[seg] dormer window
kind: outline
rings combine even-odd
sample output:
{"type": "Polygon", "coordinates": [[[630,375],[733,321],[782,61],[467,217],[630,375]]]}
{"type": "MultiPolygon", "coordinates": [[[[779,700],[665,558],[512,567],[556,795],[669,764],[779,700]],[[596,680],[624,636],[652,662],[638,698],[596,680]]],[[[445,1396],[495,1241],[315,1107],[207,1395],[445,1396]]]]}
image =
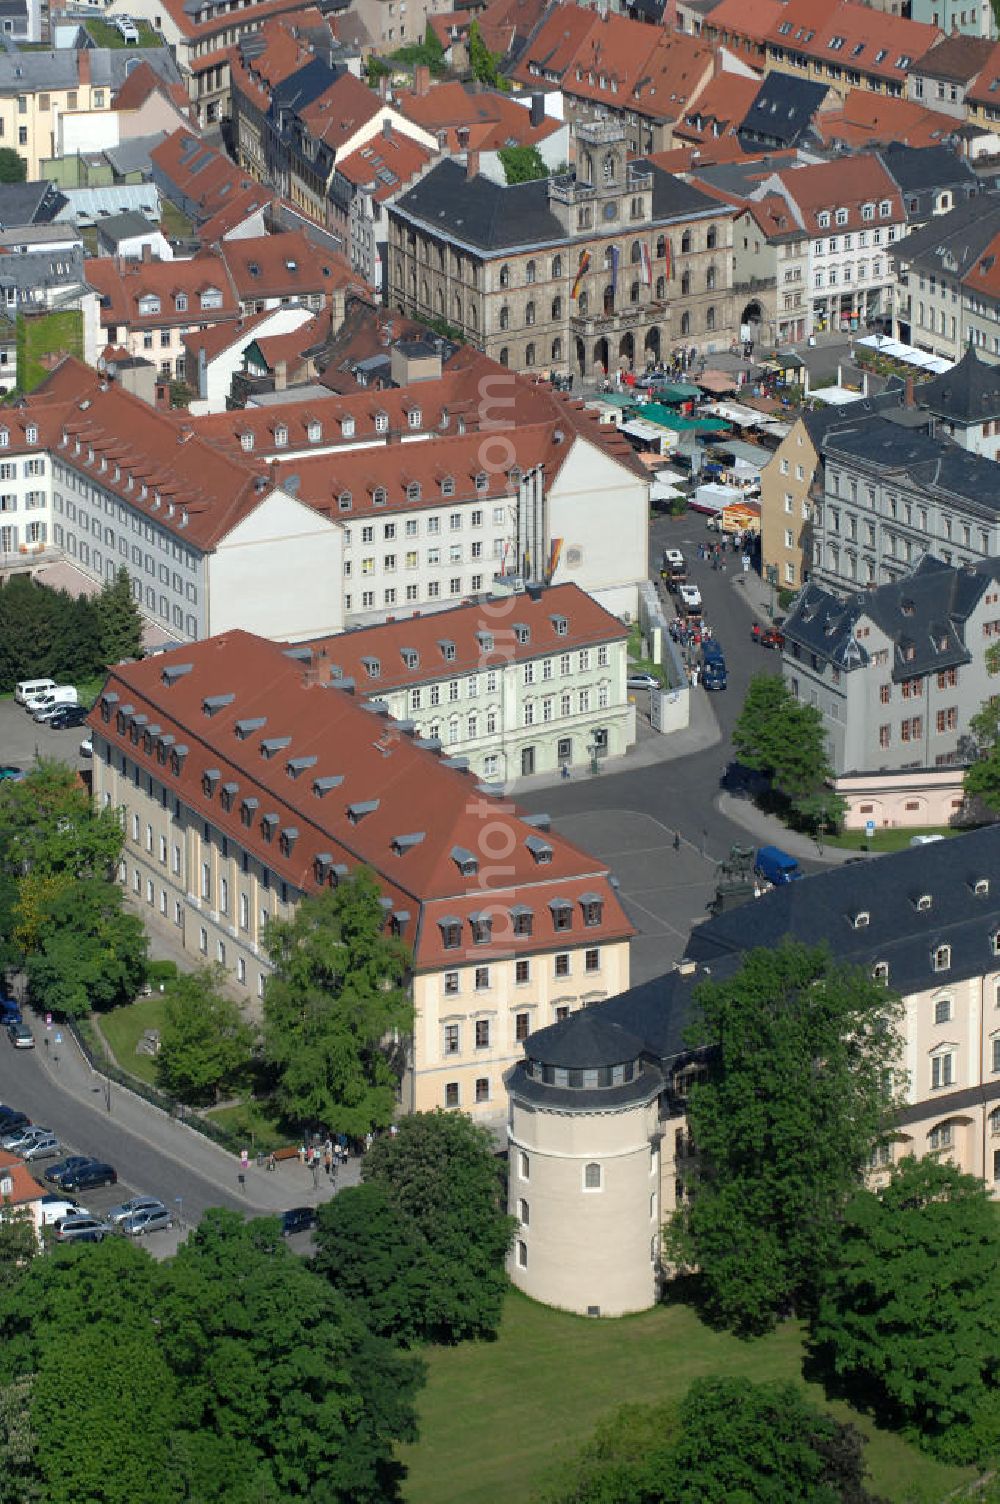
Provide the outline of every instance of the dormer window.
{"type": "Polygon", "coordinates": [[[453,496],[455,492],[455,482],[453,477],[449,476],[442,477],[440,487],[442,496],[449,497],[453,496]]]}
{"type": "Polygon", "coordinates": [[[220,771],[214,768],[205,771],[202,777],[202,784],[203,792],[206,797],[210,798],[214,795],[215,788],[221,776],[220,771]]]}
{"type": "Polygon", "coordinates": [[[456,918],[447,918],[439,921],[442,939],[443,949],[455,949],[461,946],[462,922],[456,918]]]}
{"type": "Polygon", "coordinates": [[[141,317],[146,317],[159,314],[160,310],[160,300],[158,296],[153,294],[143,294],[138,301],[138,312],[141,317]]]}
{"type": "Polygon", "coordinates": [[[485,472],[479,472],[475,478],[475,488],[478,493],[487,492],[489,484],[488,477],[485,472]]]}
{"type": "Polygon", "coordinates": [[[1000,956],[1000,931],[995,931],[990,938],[991,940],[991,949],[994,956],[1000,956]]]}
{"type": "Polygon", "coordinates": [[[884,961],[879,961],[873,966],[872,973],[872,979],[888,987],[889,980],[889,963],[884,961]]]}
{"type": "Polygon", "coordinates": [[[519,906],[511,910],[511,917],[513,933],[516,937],[526,938],[532,936],[533,926],[533,914],[531,910],[523,906],[519,906]]]}
{"type": "Polygon", "coordinates": [[[412,429],[419,429],[422,425],[422,413],[420,408],[411,408],[407,413],[409,427],[412,429]]]}
{"type": "Polygon", "coordinates": [[[980,878],[975,881],[973,888],[974,896],[984,896],[988,895],[990,886],[988,878],[980,878]]]}
{"type": "Polygon", "coordinates": [[[274,441],[276,447],[285,447],[288,443],[288,430],[285,425],[281,424],[275,426],[273,433],[274,441]]]}
{"type": "Polygon", "coordinates": [[[918,894],[914,901],[916,909],[921,912],[929,911],[932,907],[932,897],[928,894],[918,894]]]}
{"type": "Polygon", "coordinates": [[[38,439],[38,428],[33,424],[29,424],[25,430],[25,434],[26,442],[32,445],[37,443],[38,439]]]}
{"type": "Polygon", "coordinates": [[[492,936],[492,917],[483,912],[469,916],[473,943],[478,945],[490,943],[492,936]]]}
{"type": "Polygon", "coordinates": [[[824,211],[817,215],[817,223],[819,228],[824,229],[828,228],[830,224],[830,216],[828,212],[824,211]]]}
{"type": "Polygon", "coordinates": [[[376,432],[383,433],[387,432],[389,427],[389,419],[387,414],[383,411],[377,411],[374,417],[374,424],[376,432]]]}
{"type": "Polygon", "coordinates": [[[400,653],[404,666],[408,669],[415,669],[419,667],[419,653],[414,648],[401,648],[400,653]]]}
{"type": "Polygon", "coordinates": [[[184,761],[189,750],[185,744],[179,744],[172,749],[170,756],[170,771],[175,776],[179,776],[182,772],[184,761]]]}
{"type": "Polygon", "coordinates": [[[374,489],[372,500],[375,507],[384,507],[387,502],[387,490],[383,487],[379,486],[374,489]]]}
{"type": "Polygon", "coordinates": [[[341,419],[340,425],[342,437],[347,438],[352,438],[355,433],[355,421],[353,417],[346,416],[341,419]]]}
{"type": "Polygon", "coordinates": [[[550,618],[556,635],[565,636],[568,631],[568,619],[560,615],[555,615],[550,618]]]}
{"type": "Polygon", "coordinates": [[[279,825],[279,817],[277,813],[271,812],[262,816],[261,823],[261,830],[264,840],[269,843],[273,840],[273,837],[279,825]]]}
{"type": "Polygon", "coordinates": [[[350,822],[355,825],[359,824],[364,817],[378,809],[380,801],[376,799],[374,800],[357,802],[349,806],[347,810],[347,816],[350,822]]]}
{"type": "Polygon", "coordinates": [[[586,895],[581,899],[584,927],[596,927],[602,923],[603,915],[603,901],[598,895],[586,895]]]}
{"type": "Polygon", "coordinates": [[[307,425],[307,437],[309,442],[313,444],[320,443],[322,436],[322,427],[319,421],[315,420],[311,420],[307,425]]]}
{"type": "Polygon", "coordinates": [[[537,836],[532,835],[527,837],[526,844],[537,864],[547,864],[552,862],[553,850],[552,846],[537,836]]]}
{"type": "Polygon", "coordinates": [[[406,497],[408,501],[413,502],[419,501],[421,497],[421,487],[419,482],[412,481],[407,484],[406,491],[406,497]]]}
{"type": "Polygon", "coordinates": [[[854,913],[851,917],[851,922],[854,929],[860,929],[868,927],[870,920],[870,913],[866,910],[861,910],[854,913]]]}
{"type": "Polygon", "coordinates": [[[380,678],[381,674],[381,669],[380,660],[374,657],[364,656],[361,661],[369,678],[376,680],[380,678]]]}
{"type": "Polygon", "coordinates": [[[951,946],[947,944],[943,944],[936,947],[932,954],[932,964],[934,972],[942,972],[950,969],[951,961],[951,946]]]}
{"type": "Polygon", "coordinates": [[[186,293],[182,292],[178,292],[175,296],[174,302],[176,311],[181,312],[187,311],[188,307],[188,297],[186,293]]]}
{"type": "Polygon", "coordinates": [[[286,827],[281,833],[279,840],[279,845],[282,855],[290,858],[296,842],[298,838],[298,831],[296,827],[286,827]]]}
{"type": "MultiPolygon", "coordinates": [[[[220,805],[225,812],[231,812],[234,806],[239,785],[233,781],[228,781],[222,785],[220,796],[220,805]]],[[[253,803],[256,808],[255,799],[253,803]]]]}
{"type": "Polygon", "coordinates": [[[480,648],[484,653],[492,653],[494,650],[494,637],[492,633],[487,631],[481,631],[476,634],[480,648]]]}
{"type": "Polygon", "coordinates": [[[528,643],[530,639],[530,629],[526,624],[520,623],[515,623],[513,629],[516,641],[523,646],[528,643]]]}
{"type": "Polygon", "coordinates": [[[201,292],[200,297],[200,305],[203,310],[221,309],[223,301],[222,291],[214,287],[208,287],[201,292]]]}
{"type": "Polygon", "coordinates": [[[473,853],[462,847],[454,846],[450,854],[461,875],[468,877],[474,876],[478,872],[479,866],[478,859],[473,853]]]}
{"type": "Polygon", "coordinates": [[[338,497],[338,509],[343,512],[350,511],[352,507],[352,493],[348,490],[342,490],[338,497]]]}
{"type": "Polygon", "coordinates": [[[319,853],[314,860],[314,873],[315,881],[321,885],[327,882],[333,863],[333,856],[329,853],[319,853]]]}
{"type": "Polygon", "coordinates": [[[556,931],[569,931],[572,927],[572,905],[565,899],[555,899],[550,902],[549,907],[552,914],[553,926],[556,931]]]}
{"type": "Polygon", "coordinates": [[[455,643],[449,640],[440,640],[439,645],[443,658],[447,661],[454,661],[456,656],[456,648],[455,643]]]}
{"type": "Polygon", "coordinates": [[[240,814],[241,822],[245,827],[250,828],[253,822],[256,810],[259,806],[259,800],[253,796],[249,796],[242,801],[240,814]]]}

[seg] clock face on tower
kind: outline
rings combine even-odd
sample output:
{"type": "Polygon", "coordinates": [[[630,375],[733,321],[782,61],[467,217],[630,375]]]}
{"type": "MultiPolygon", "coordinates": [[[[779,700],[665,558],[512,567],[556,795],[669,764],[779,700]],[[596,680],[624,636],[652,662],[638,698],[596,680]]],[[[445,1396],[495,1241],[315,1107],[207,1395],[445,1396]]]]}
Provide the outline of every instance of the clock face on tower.
{"type": "Polygon", "coordinates": [[[614,221],[617,217],[618,210],[616,202],[608,202],[604,205],[603,214],[606,221],[614,221]]]}

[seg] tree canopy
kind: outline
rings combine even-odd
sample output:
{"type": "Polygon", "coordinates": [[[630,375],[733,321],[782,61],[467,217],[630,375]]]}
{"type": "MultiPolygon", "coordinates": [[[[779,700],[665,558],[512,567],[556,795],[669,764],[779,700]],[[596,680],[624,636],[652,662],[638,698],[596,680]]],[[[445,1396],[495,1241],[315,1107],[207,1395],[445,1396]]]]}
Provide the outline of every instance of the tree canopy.
{"type": "Polygon", "coordinates": [[[220,967],[207,967],[195,972],[179,974],[167,984],[164,1018],[156,1064],[158,1082],[174,1096],[190,1104],[212,1101],[221,1089],[246,1070],[253,1053],[254,1032],[244,1019],[238,1004],[222,992],[224,973],[220,967]]]}
{"type": "Polygon", "coordinates": [[[907,1157],[894,1167],[888,1184],[878,1194],[859,1188],[845,1207],[840,1239],[824,1278],[812,1330],[813,1353],[820,1368],[838,1386],[846,1386],[854,1403],[866,1403],[884,1420],[903,1429],[947,1461],[964,1462],[994,1459],[1000,1447],[1000,1217],[982,1181],[930,1156],[919,1160],[907,1157]]]}
{"type": "Polygon", "coordinates": [[[274,969],[266,983],[264,1001],[264,1050],[276,1073],[279,1104],[290,1121],[359,1137],[392,1121],[403,1061],[401,1040],[412,1031],[413,1012],[407,989],[409,954],[402,942],[386,934],[379,888],[373,876],[364,869],[336,888],[302,900],[293,919],[269,922],[264,938],[274,969]]]}
{"type": "Polygon", "coordinates": [[[890,1084],[901,1053],[899,1001],[862,972],[835,967],[824,950],[788,941],[777,950],[753,950],[731,980],[702,983],[695,995],[698,1017],[689,1042],[709,1046],[708,1074],[691,1085],[687,1117],[695,1152],[684,1167],[685,1193],[666,1231],[669,1256],[680,1265],[697,1269],[711,1317],[744,1333],[767,1331],[781,1315],[811,1306],[818,1280],[835,1250],[840,1214],[849,1194],[861,1184],[874,1146],[885,1137],[896,1100],[890,1084]]]}
{"type": "Polygon", "coordinates": [[[109,663],[140,654],[142,620],[133,597],[128,573],[123,567],[96,597],[77,596],[36,583],[26,575],[15,575],[0,593],[0,691],[11,691],[17,681],[38,676],[76,683],[102,674],[109,663]]]}
{"type": "Polygon", "coordinates": [[[706,1378],[694,1382],[679,1405],[624,1406],[602,1425],[578,1458],[568,1485],[561,1481],[541,1497],[544,1504],[723,1504],[879,1504],[866,1490],[862,1437],[855,1429],[806,1401],[800,1389],[791,1384],[761,1383],[735,1378],[706,1378]]]}
{"type": "Polygon", "coordinates": [[[509,92],[510,84],[500,71],[501,58],[491,52],[483,39],[478,21],[473,20],[470,27],[469,38],[469,49],[470,69],[475,80],[491,88],[504,92],[509,92]]]}
{"type": "Polygon", "coordinates": [[[246,1223],[236,1212],[211,1211],[173,1259],[163,1266],[124,1239],[108,1239],[96,1247],[63,1247],[34,1262],[12,1290],[0,1292],[0,1458],[17,1471],[12,1500],[44,1499],[45,1504],[182,1504],[276,1504],[292,1498],[308,1504],[385,1504],[396,1497],[399,1474],[392,1445],[414,1437],[413,1397],[423,1367],[372,1336],[342,1298],[288,1249],[275,1220],[246,1223]],[[12,1414],[13,1395],[24,1405],[18,1422],[12,1414]]]}
{"type": "Polygon", "coordinates": [[[505,1260],[515,1221],[506,1214],[504,1182],[490,1135],[463,1114],[438,1112],[413,1114],[400,1121],[397,1134],[378,1139],[361,1164],[364,1184],[356,1190],[345,1190],[319,1211],[317,1268],[347,1295],[358,1301],[374,1329],[405,1343],[421,1338],[448,1343],[497,1331],[507,1282],[505,1260]]]}
{"type": "Polygon", "coordinates": [[[12,147],[0,147],[0,182],[7,183],[16,183],[26,181],[27,163],[12,147]]]}
{"type": "MultiPolygon", "coordinates": [[[[978,799],[991,810],[1000,810],[1000,697],[991,696],[971,718],[967,753],[975,758],[967,768],[964,777],[964,792],[969,799],[978,799]]],[[[995,677],[1000,671],[1000,644],[993,644],[986,650],[985,661],[988,673],[995,677]]]]}
{"type": "Polygon", "coordinates": [[[516,184],[547,177],[548,170],[536,146],[516,146],[502,148],[497,152],[504,170],[507,185],[516,184]]]}
{"type": "Polygon", "coordinates": [[[64,1016],[80,1018],[95,1010],[107,1010],[132,1001],[142,987],[146,973],[148,939],[141,918],[126,910],[119,885],[106,879],[90,878],[58,886],[38,904],[36,943],[24,959],[31,997],[36,1007],[64,1016]]]}
{"type": "Polygon", "coordinates": [[[845,807],[843,799],[830,787],[834,774],[829,760],[826,735],[818,707],[799,702],[780,675],[759,674],[752,677],[741,712],[733,728],[733,744],[740,761],[748,768],[763,773],[786,798],[799,819],[812,828],[836,827],[842,821],[845,807]]]}

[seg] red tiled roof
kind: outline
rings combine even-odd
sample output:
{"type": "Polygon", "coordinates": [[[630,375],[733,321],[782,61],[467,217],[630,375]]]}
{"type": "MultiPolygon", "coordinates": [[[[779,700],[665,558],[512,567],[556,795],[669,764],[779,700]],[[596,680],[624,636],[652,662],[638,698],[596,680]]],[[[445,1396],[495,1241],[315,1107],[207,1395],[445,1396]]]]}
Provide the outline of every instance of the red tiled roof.
{"type": "Polygon", "coordinates": [[[937,27],[881,12],[849,0],[787,0],[781,14],[765,35],[769,48],[778,48],[825,63],[840,64],[843,68],[904,84],[913,61],[922,57],[942,34],[937,27]]]}
{"type": "Polygon", "coordinates": [[[239,223],[253,212],[253,207],[261,207],[273,201],[273,191],[255,181],[241,169],[190,131],[182,128],[169,135],[153,149],[150,155],[153,164],[176,190],[197,207],[196,217],[203,227],[216,215],[229,217],[233,223],[239,223]]]}
{"type": "Polygon", "coordinates": [[[968,83],[975,79],[988,64],[996,46],[989,38],[953,33],[936,42],[924,56],[919,59],[919,67],[914,70],[926,76],[945,79],[955,82],[968,83]]]}
{"type": "Polygon", "coordinates": [[[182,37],[191,42],[230,32],[235,25],[238,31],[256,30],[264,18],[301,8],[301,0],[249,0],[246,5],[233,12],[228,9],[220,9],[217,14],[202,22],[197,22],[185,7],[185,0],[162,0],[163,8],[171,17],[182,37]]]}
{"type": "Polygon", "coordinates": [[[511,76],[524,84],[537,86],[540,81],[560,82],[575,59],[579,49],[594,28],[601,23],[596,11],[591,11],[571,4],[555,4],[530,37],[511,76]]]}
{"type": "Polygon", "coordinates": [[[443,48],[446,52],[456,37],[467,37],[474,12],[467,10],[456,10],[427,16],[427,22],[443,48]]]}
{"type": "Polygon", "coordinates": [[[40,1200],[45,1193],[43,1189],[34,1178],[25,1163],[14,1154],[0,1149],[0,1180],[9,1179],[12,1183],[11,1189],[3,1193],[2,1201],[14,1205],[22,1205],[40,1200]]]}
{"type": "Polygon", "coordinates": [[[356,186],[367,189],[375,201],[382,202],[396,193],[409,182],[417,172],[432,160],[433,152],[399,131],[394,129],[389,136],[384,133],[371,138],[364,146],[337,162],[337,171],[356,186]],[[377,174],[383,170],[389,172],[394,180],[387,182],[377,174]]]}
{"type": "Polygon", "coordinates": [[[540,21],[545,11],[548,0],[492,0],[477,16],[481,38],[492,53],[504,58],[511,50],[516,39],[526,39],[540,21]]]}
{"type": "Polygon", "coordinates": [[[135,329],[233,321],[240,313],[224,260],[216,252],[203,251],[190,260],[144,261],[107,257],[89,258],[84,262],[85,278],[101,299],[100,318],[102,327],[124,326],[135,329]],[[205,310],[200,307],[198,295],[209,289],[219,290],[223,300],[218,308],[205,310]],[[161,301],[158,313],[141,314],[138,301],[145,295],[155,295],[161,301]],[[186,295],[188,306],[179,310],[175,305],[176,294],[186,295]]]}
{"type": "Polygon", "coordinates": [[[817,163],[781,172],[780,179],[792,199],[802,211],[807,232],[814,235],[819,227],[817,216],[823,211],[847,210],[847,222],[838,225],[832,217],[828,230],[858,230],[881,224],[901,223],[905,217],[899,190],[885,169],[873,154],[859,154],[823,163],[817,163]],[[861,206],[873,202],[876,206],[875,220],[864,220],[861,206]],[[891,214],[881,217],[877,207],[884,201],[891,203],[891,214]]]}
{"type": "Polygon", "coordinates": [[[235,345],[249,344],[252,339],[253,330],[266,320],[272,317],[274,310],[267,310],[259,313],[237,318],[235,322],[228,322],[190,331],[182,336],[182,344],[193,353],[201,351],[209,361],[235,345]]]}
{"type": "Polygon", "coordinates": [[[321,249],[308,236],[304,230],[293,230],[260,237],[241,238],[225,241],[220,248],[220,253],[240,300],[277,297],[290,298],[315,294],[327,295],[356,279],[356,275],[343,255],[321,249]]]}
{"type": "Polygon", "coordinates": [[[783,0],[720,0],[719,4],[708,13],[703,24],[706,33],[717,39],[722,32],[732,36],[748,38],[758,42],[765,38],[784,10],[783,0]]]}
{"type": "Polygon", "coordinates": [[[936,145],[955,132],[958,122],[952,117],[933,111],[917,101],[891,97],[857,88],[848,94],[842,106],[818,112],[813,118],[813,128],[825,144],[841,143],[853,149],[882,146],[897,142],[914,147],[936,145]]]}
{"type": "Polygon", "coordinates": [[[329,313],[324,311],[294,330],[284,333],[256,338],[252,341],[272,372],[280,364],[290,365],[304,358],[305,352],[320,344],[329,332],[330,322],[329,313]]]}
{"type": "MultiPolygon", "coordinates": [[[[650,161],[664,171],[680,174],[696,172],[698,168],[738,161],[745,162],[767,158],[772,162],[784,156],[793,161],[797,154],[793,151],[786,153],[761,151],[744,152],[737,137],[732,136],[706,137],[696,144],[681,144],[669,150],[644,155],[644,159],[650,161]]],[[[681,127],[675,127],[675,135],[680,131],[681,127]]]]}
{"type": "Polygon", "coordinates": [[[1000,89],[1000,42],[997,42],[983,61],[978,75],[965,95],[967,102],[996,108],[998,93],[1000,89]]]}
{"type": "Polygon", "coordinates": [[[154,92],[160,92],[185,113],[190,109],[191,102],[182,83],[168,84],[157,74],[148,61],[144,60],[129,73],[114,96],[111,107],[117,111],[137,110],[154,92]]]}
{"type": "Polygon", "coordinates": [[[519,596],[503,612],[502,624],[493,629],[489,624],[497,610],[495,604],[486,617],[481,603],[465,604],[432,614],[389,622],[310,641],[308,646],[332,667],[336,665],[343,677],[354,678],[358,693],[376,698],[387,690],[418,685],[482,669],[490,654],[484,653],[483,632],[494,641],[496,662],[521,662],[577,648],[626,639],[628,631],[621,621],[575,584],[562,584],[519,596]],[[454,647],[454,657],[445,663],[438,645],[445,639],[454,647]],[[529,636],[525,642],[513,633],[513,622],[528,627],[529,636]],[[563,634],[558,633],[552,617],[565,619],[563,634]],[[372,662],[378,665],[377,674],[370,671],[372,662]]]}
{"type": "Polygon", "coordinates": [[[674,128],[673,137],[675,144],[684,141],[712,145],[721,134],[734,135],[749,109],[760,88],[760,79],[724,72],[716,75],[697,96],[696,102],[674,128]]]}
{"type": "Polygon", "coordinates": [[[547,117],[537,126],[532,126],[529,110],[506,95],[493,90],[481,91],[467,88],[457,80],[433,85],[426,93],[403,92],[398,94],[394,102],[401,114],[430,133],[446,133],[446,148],[454,152],[469,147],[474,150],[494,150],[509,145],[537,145],[561,128],[561,122],[547,117]],[[469,134],[460,141],[458,137],[460,129],[469,134]]]}
{"type": "Polygon", "coordinates": [[[90,720],[94,730],[179,793],[184,801],[299,892],[313,893],[337,864],[352,872],[365,865],[375,874],[404,939],[412,946],[417,971],[501,954],[542,952],[629,938],[632,931],[602,864],[557,835],[539,833],[508,803],[477,796],[472,780],[389,722],[380,724],[352,696],[331,686],[320,659],[306,664],[272,643],[240,630],[168,654],[113,669],[90,720]],[[495,834],[507,833],[502,877],[461,875],[459,856],[481,851],[484,821],[495,834]],[[186,752],[159,764],[153,739],[130,739],[130,718],[143,714],[186,752]],[[473,945],[468,919],[481,911],[495,914],[492,942],[473,945]],[[516,935],[504,920],[514,902],[532,908],[532,935],[516,935]],[[440,922],[447,917],[462,922],[462,946],[445,950],[440,922]],[[580,906],[589,891],[602,903],[600,924],[585,927],[580,906]],[[550,904],[564,897],[572,907],[572,928],[556,930],[550,904]],[[207,715],[203,706],[213,695],[234,697],[207,715]],[[289,742],[270,754],[263,745],[269,738],[289,738],[289,742]],[[170,678],[172,664],[191,665],[185,674],[170,678]]]}
{"type": "Polygon", "coordinates": [[[982,294],[995,299],[1000,299],[1000,234],[997,234],[990,242],[975,264],[961,280],[964,287],[974,294],[982,294]]]}
{"type": "Polygon", "coordinates": [[[347,141],[379,112],[384,104],[378,95],[350,73],[344,73],[321,95],[300,112],[300,116],[314,138],[336,148],[347,141]]]}
{"type": "Polygon", "coordinates": [[[668,32],[619,16],[609,16],[591,29],[583,40],[562,80],[564,93],[659,120],[677,120],[711,78],[714,64],[712,50],[699,39],[683,33],[668,32]]]}

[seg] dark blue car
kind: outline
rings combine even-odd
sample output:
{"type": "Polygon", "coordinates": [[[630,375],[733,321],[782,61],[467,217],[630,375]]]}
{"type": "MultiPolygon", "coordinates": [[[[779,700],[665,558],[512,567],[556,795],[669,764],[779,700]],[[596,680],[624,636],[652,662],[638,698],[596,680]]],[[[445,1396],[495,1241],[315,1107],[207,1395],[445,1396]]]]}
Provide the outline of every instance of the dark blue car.
{"type": "Polygon", "coordinates": [[[13,999],[0,996],[0,1025],[5,1027],[11,1024],[18,1024],[22,1022],[22,1015],[20,1005],[13,999]]]}

